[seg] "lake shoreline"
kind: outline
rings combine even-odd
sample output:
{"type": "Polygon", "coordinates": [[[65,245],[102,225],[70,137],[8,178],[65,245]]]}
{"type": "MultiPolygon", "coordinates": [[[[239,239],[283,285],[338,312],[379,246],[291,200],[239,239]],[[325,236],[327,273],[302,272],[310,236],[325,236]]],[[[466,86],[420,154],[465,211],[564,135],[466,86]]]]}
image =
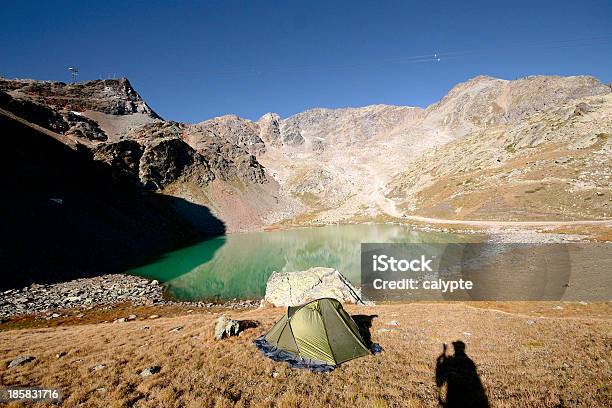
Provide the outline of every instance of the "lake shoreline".
{"type": "Polygon", "coordinates": [[[28,316],[48,321],[76,311],[86,312],[95,309],[110,309],[119,305],[129,305],[133,307],[146,307],[169,306],[185,308],[213,308],[218,307],[230,309],[238,309],[259,306],[260,300],[253,300],[233,299],[220,302],[202,301],[175,301],[164,296],[164,286],[157,281],[126,274],[106,274],[90,278],[84,278],[50,284],[35,284],[19,289],[11,289],[0,292],[0,319],[5,320],[20,316],[28,316]]]}
{"type": "Polygon", "coordinates": [[[497,237],[496,242],[502,237],[530,236],[530,243],[542,242],[591,241],[612,242],[612,220],[553,221],[527,221],[457,220],[429,219],[416,217],[412,219],[395,219],[352,221],[332,223],[300,223],[296,224],[286,223],[275,224],[247,230],[231,231],[227,235],[242,234],[252,232],[266,232],[285,231],[294,229],[313,228],[320,228],[330,226],[363,225],[390,225],[408,227],[413,230],[423,232],[460,234],[487,237],[497,237]]]}
{"type": "MultiPolygon", "coordinates": [[[[164,299],[160,301],[145,299],[146,301],[125,301],[118,300],[91,305],[74,303],[62,308],[30,310],[26,313],[8,313],[0,307],[0,332],[25,329],[39,329],[65,327],[80,325],[127,324],[139,321],[152,321],[161,318],[175,318],[206,315],[219,316],[261,310],[268,310],[272,313],[279,313],[287,308],[268,305],[262,306],[261,300],[233,300],[222,303],[200,302],[186,302],[164,299]]],[[[388,307],[416,305],[464,305],[475,311],[482,310],[496,311],[501,314],[514,313],[521,315],[538,315],[541,319],[560,318],[568,318],[579,319],[587,317],[602,321],[609,321],[611,302],[599,300],[591,301],[565,300],[524,301],[514,300],[461,301],[443,300],[403,300],[401,301],[383,301],[367,306],[345,304],[345,307],[357,308],[366,314],[380,307],[388,307]]],[[[114,274],[87,279],[95,279],[130,280],[135,276],[114,274]]],[[[151,284],[147,280],[138,277],[146,283],[151,284]]]]}
{"type": "MultiPolygon", "coordinates": [[[[134,307],[144,307],[165,306],[195,308],[219,308],[233,309],[259,306],[260,299],[240,299],[236,298],[218,301],[184,301],[172,298],[165,293],[165,287],[156,280],[123,273],[116,273],[45,284],[34,283],[21,289],[16,288],[0,291],[0,319],[5,320],[18,316],[32,316],[37,319],[51,320],[60,317],[65,310],[88,310],[114,307],[118,305],[128,304],[134,307]]],[[[544,243],[583,242],[590,240],[588,235],[580,234],[543,232],[531,229],[491,229],[486,232],[466,230],[450,230],[423,226],[413,229],[424,232],[450,232],[483,237],[486,242],[544,243]]],[[[277,228],[265,232],[284,231],[292,228],[277,228]]],[[[305,228],[312,228],[317,226],[300,226],[292,229],[305,228]]],[[[341,226],[354,224],[337,224],[341,226]]],[[[395,223],[384,223],[394,225],[395,223]]]]}

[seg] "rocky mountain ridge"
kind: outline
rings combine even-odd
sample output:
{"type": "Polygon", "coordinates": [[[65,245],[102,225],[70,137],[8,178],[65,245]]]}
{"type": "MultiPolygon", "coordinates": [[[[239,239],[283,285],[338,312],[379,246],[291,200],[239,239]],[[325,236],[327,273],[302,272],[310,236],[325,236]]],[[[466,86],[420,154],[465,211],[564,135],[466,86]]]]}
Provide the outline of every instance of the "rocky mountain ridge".
{"type": "Polygon", "coordinates": [[[191,125],[163,120],[146,104],[126,79],[97,81],[76,84],[0,79],[0,107],[22,118],[85,145],[90,157],[135,178],[142,187],[209,207],[233,231],[254,229],[277,224],[310,224],[395,219],[419,214],[450,218],[477,217],[488,219],[597,218],[610,216],[609,197],[598,195],[609,186],[609,179],[591,181],[610,168],[609,141],[612,98],[610,87],[591,77],[533,76],[510,81],[480,75],[452,88],[444,98],[426,108],[383,105],[336,109],[315,108],[284,118],[271,112],[254,121],[229,114],[191,125]],[[585,165],[590,171],[564,165],[531,165],[529,157],[557,159],[568,156],[573,165],[585,165]],[[536,170],[556,181],[531,193],[518,190],[529,184],[536,184],[536,170]],[[542,205],[552,199],[563,204],[540,212],[542,205]],[[590,198],[575,202],[576,185],[590,198]],[[532,181],[525,180],[525,174],[531,174],[532,181]]]}
{"type": "Polygon", "coordinates": [[[426,111],[427,121],[457,131],[465,133],[490,126],[505,124],[515,124],[533,114],[549,107],[557,106],[572,100],[610,92],[610,87],[603,84],[594,77],[586,76],[563,77],[551,76],[531,76],[510,81],[486,76],[478,76],[452,88],[444,98],[428,107],[426,111]]]}
{"type": "Polygon", "coordinates": [[[139,113],[149,116],[154,119],[161,119],[148,105],[134,89],[128,79],[124,78],[113,80],[95,80],[82,83],[75,83],[67,84],[62,82],[21,79],[8,80],[0,77],[0,89],[15,98],[28,100],[52,107],[57,110],[66,110],[80,112],[90,110],[113,115],[125,115],[139,113]]]}

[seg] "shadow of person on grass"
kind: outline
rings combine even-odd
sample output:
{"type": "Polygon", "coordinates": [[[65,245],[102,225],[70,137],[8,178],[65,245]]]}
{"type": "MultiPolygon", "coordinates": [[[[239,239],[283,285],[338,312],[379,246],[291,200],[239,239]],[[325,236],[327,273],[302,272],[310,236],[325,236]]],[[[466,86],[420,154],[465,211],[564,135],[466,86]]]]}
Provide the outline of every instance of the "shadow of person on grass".
{"type": "Polygon", "coordinates": [[[476,365],[468,356],[465,352],[466,344],[461,341],[456,341],[452,343],[454,350],[454,355],[447,355],[447,345],[443,343],[443,351],[438,357],[436,361],[436,370],[435,374],[438,391],[438,399],[441,406],[450,408],[457,407],[469,407],[480,408],[489,407],[488,399],[483,386],[476,370],[476,365]],[[446,395],[444,399],[442,389],[446,384],[446,395]]]}

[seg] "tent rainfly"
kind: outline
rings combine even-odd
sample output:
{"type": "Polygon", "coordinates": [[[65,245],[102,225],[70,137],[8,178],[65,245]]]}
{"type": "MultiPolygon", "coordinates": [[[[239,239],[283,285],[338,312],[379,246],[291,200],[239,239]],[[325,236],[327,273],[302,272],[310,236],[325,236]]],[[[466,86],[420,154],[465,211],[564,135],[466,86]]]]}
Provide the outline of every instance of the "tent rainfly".
{"type": "Polygon", "coordinates": [[[339,364],[355,358],[371,354],[365,343],[356,324],[336,299],[328,298],[315,300],[301,306],[289,307],[286,314],[276,323],[268,333],[255,341],[255,345],[267,356],[276,361],[286,361],[293,367],[309,368],[315,371],[329,371],[339,364]]]}

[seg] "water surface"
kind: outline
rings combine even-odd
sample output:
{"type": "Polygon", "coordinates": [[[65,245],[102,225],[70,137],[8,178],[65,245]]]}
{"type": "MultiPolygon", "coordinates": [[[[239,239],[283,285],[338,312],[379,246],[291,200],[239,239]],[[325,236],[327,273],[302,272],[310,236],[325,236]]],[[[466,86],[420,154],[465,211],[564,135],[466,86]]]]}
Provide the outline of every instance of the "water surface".
{"type": "Polygon", "coordinates": [[[360,282],[360,243],[377,243],[464,242],[475,237],[441,233],[418,232],[404,226],[369,224],[365,225],[339,225],[265,232],[233,234],[204,241],[192,246],[165,254],[153,262],[127,272],[166,283],[168,296],[179,300],[230,299],[234,298],[255,299],[264,297],[267,278],[275,271],[300,271],[316,266],[335,267],[357,286],[360,282]]]}

